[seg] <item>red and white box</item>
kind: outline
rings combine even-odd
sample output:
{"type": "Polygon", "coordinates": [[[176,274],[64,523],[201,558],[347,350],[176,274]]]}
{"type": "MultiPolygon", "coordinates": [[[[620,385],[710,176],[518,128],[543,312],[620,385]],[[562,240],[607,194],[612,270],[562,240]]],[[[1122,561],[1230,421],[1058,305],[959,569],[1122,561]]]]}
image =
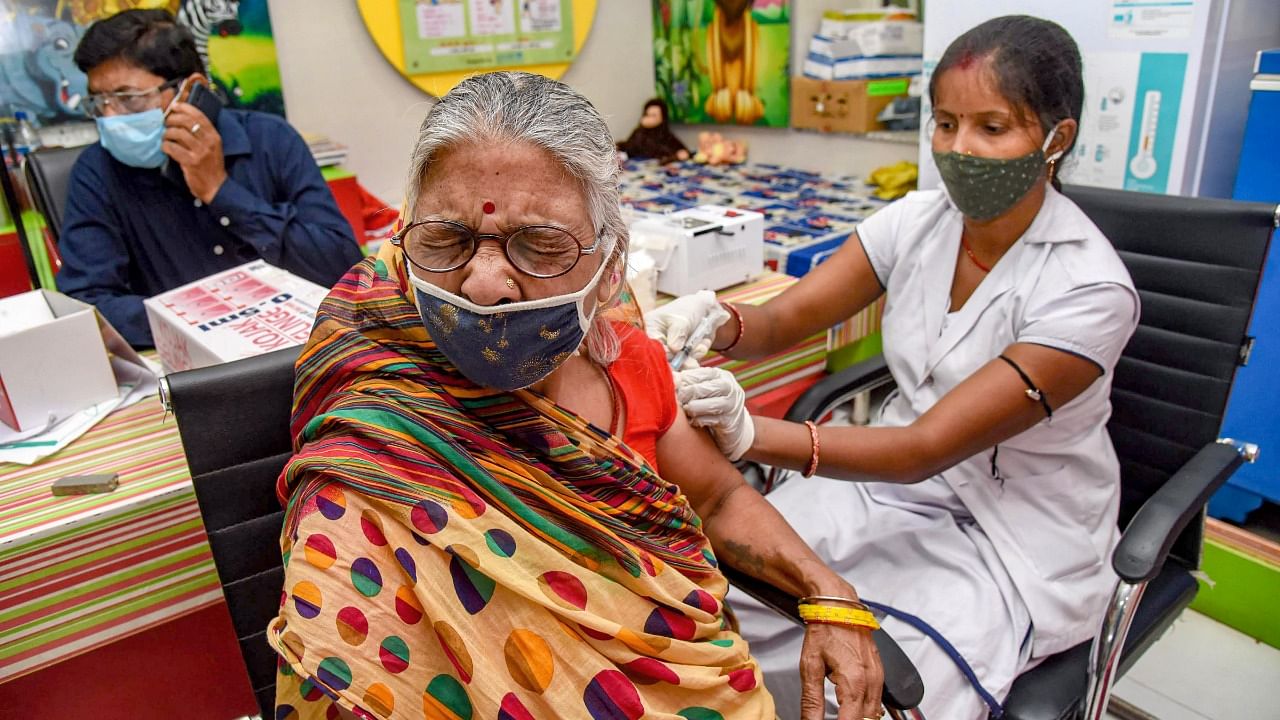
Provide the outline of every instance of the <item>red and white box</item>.
{"type": "Polygon", "coordinates": [[[329,290],[258,259],[147,299],[144,303],[158,353],[167,373],[227,362],[301,344],[307,339],[315,320],[316,311],[329,290]]]}

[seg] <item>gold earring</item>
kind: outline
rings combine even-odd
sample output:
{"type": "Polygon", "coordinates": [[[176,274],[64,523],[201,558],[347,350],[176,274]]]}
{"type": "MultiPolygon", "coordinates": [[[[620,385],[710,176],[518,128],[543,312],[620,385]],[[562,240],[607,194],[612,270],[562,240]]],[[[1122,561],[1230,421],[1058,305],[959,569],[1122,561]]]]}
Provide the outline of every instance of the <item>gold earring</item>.
{"type": "Polygon", "coordinates": [[[511,278],[507,277],[505,281],[506,285],[509,289],[515,289],[516,285],[515,281],[511,278]]]}

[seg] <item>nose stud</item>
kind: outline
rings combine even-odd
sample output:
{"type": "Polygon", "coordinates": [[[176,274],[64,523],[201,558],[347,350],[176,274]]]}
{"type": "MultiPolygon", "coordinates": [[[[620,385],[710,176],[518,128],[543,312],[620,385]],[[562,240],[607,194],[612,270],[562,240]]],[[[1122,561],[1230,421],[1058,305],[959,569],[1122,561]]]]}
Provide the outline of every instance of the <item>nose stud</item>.
{"type": "Polygon", "coordinates": [[[511,278],[507,277],[505,281],[506,286],[510,289],[515,289],[516,285],[515,281],[511,278]]]}

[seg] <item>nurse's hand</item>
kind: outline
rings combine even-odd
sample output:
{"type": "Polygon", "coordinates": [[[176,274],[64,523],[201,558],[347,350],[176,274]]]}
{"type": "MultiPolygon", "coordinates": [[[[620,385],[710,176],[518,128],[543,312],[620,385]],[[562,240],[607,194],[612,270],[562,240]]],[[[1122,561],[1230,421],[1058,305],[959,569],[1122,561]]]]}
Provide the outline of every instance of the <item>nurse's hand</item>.
{"type": "Polygon", "coordinates": [[[754,423],[745,405],[745,393],[732,374],[719,368],[700,367],[676,373],[675,377],[678,399],[693,426],[708,429],[722,452],[730,461],[737,461],[751,448],[755,438],[754,423]]]}
{"type": "Polygon", "coordinates": [[[646,333],[663,344],[669,359],[682,350],[697,327],[706,318],[710,318],[711,326],[705,337],[699,339],[685,363],[686,368],[697,367],[697,359],[706,355],[715,336],[715,331],[729,319],[730,314],[721,306],[713,291],[704,290],[675,299],[667,304],[645,314],[646,333]]]}
{"type": "Polygon", "coordinates": [[[800,663],[802,685],[801,702],[801,720],[823,720],[825,707],[824,694],[824,678],[829,678],[835,687],[839,720],[862,720],[866,718],[880,718],[883,713],[881,699],[884,677],[883,669],[870,631],[864,628],[824,624],[808,624],[806,628],[800,663]]]}

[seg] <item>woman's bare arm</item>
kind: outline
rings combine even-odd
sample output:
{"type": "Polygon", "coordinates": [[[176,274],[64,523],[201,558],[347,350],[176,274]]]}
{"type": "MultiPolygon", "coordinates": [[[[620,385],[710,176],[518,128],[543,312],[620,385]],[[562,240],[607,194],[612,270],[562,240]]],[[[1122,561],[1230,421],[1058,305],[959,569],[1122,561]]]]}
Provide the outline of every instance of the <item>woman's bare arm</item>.
{"type": "Polygon", "coordinates": [[[682,413],[678,413],[675,422],[658,442],[658,458],[663,477],[680,487],[703,522],[703,529],[721,561],[797,596],[817,594],[851,594],[853,589],[817,557],[778,512],[757,492],[748,485],[733,465],[727,461],[707,434],[692,427],[682,413]]]}
{"type": "MultiPolygon", "coordinates": [[[[884,292],[855,231],[830,259],[818,266],[781,294],[762,305],[735,304],[734,308],[740,313],[745,330],[742,339],[727,354],[735,358],[754,358],[791,347],[808,337],[850,317],[877,299],[884,292]]],[[[737,320],[731,319],[718,330],[712,347],[726,347],[738,336],[737,320]]]]}
{"type": "MultiPolygon", "coordinates": [[[[741,475],[721,454],[707,434],[693,428],[680,412],[674,423],[658,442],[658,458],[664,477],[680,485],[703,521],[703,529],[720,561],[798,597],[824,595],[857,599],[855,588],[822,562],[772,505],[746,484],[741,475]]],[[[865,628],[835,625],[807,624],[806,637],[799,660],[803,685],[802,709],[807,717],[821,705],[823,678],[828,678],[836,685],[841,717],[879,717],[883,671],[872,636],[865,628]]]]}
{"type": "MultiPolygon", "coordinates": [[[[820,475],[833,478],[916,483],[1025,431],[1045,418],[1044,407],[1026,397],[1026,386],[1015,370],[997,357],[954,388],[912,424],[901,427],[820,427],[820,475]]],[[[1060,408],[1089,387],[1102,373],[1098,365],[1080,356],[1045,346],[1021,343],[1006,348],[1004,354],[1014,360],[1043,392],[1051,408],[1060,408]]],[[[756,441],[746,457],[756,461],[797,470],[805,469],[811,457],[811,440],[808,429],[801,424],[756,417],[755,421],[756,441]]]]}

